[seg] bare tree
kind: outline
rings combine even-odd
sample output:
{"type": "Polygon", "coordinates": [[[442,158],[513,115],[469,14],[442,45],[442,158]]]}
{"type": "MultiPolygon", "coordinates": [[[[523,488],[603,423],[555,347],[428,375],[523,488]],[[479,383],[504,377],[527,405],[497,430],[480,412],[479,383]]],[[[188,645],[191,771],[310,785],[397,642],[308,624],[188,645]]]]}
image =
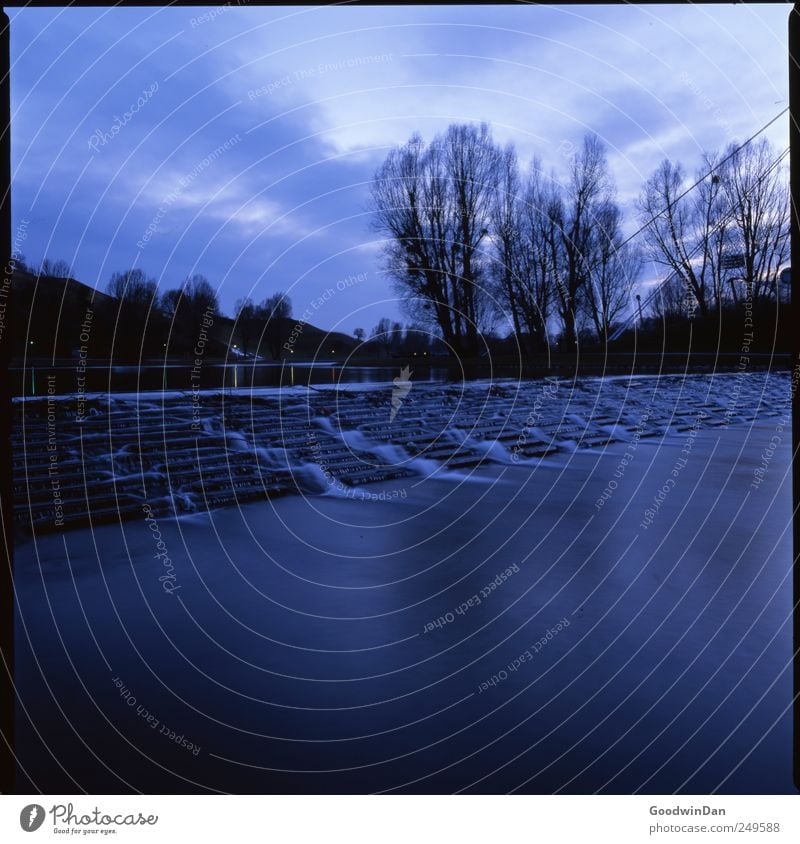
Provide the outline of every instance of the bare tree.
{"type": "Polygon", "coordinates": [[[185,280],[181,286],[164,292],[159,301],[161,311],[169,320],[170,347],[174,349],[184,348],[186,350],[193,348],[201,331],[209,328],[215,315],[219,314],[218,298],[216,292],[210,282],[203,275],[195,274],[185,280]]]}
{"type": "Polygon", "coordinates": [[[660,282],[649,301],[649,310],[652,315],[661,320],[668,321],[686,319],[690,312],[687,301],[687,289],[682,280],[677,275],[671,275],[666,279],[660,282]]]}
{"type": "Polygon", "coordinates": [[[491,231],[493,247],[493,256],[491,275],[493,279],[493,290],[496,298],[509,318],[518,342],[523,343],[523,323],[518,292],[519,283],[518,274],[522,260],[523,240],[521,232],[521,179],[516,152],[512,146],[507,146],[499,160],[495,183],[493,187],[491,213],[491,231]]]}
{"type": "Polygon", "coordinates": [[[730,221],[727,225],[723,245],[721,272],[730,286],[730,295],[734,302],[749,296],[755,306],[766,300],[774,299],[776,289],[776,276],[781,265],[787,260],[789,249],[790,203],[786,175],[774,162],[775,152],[766,138],[737,150],[733,144],[726,150],[719,173],[719,182],[724,196],[725,212],[730,221]]]}
{"type": "Polygon", "coordinates": [[[693,296],[702,317],[720,302],[722,253],[726,237],[726,218],[719,176],[708,171],[714,167],[714,156],[706,155],[704,167],[697,174],[700,182],[693,193],[684,195],[685,174],[682,165],[665,160],[645,184],[638,203],[641,221],[647,225],[644,236],[647,251],[653,261],[667,268],[693,296]]]}
{"type": "Polygon", "coordinates": [[[155,350],[155,342],[160,346],[159,314],[154,307],[157,301],[157,285],[155,280],[147,277],[142,269],[131,269],[113,273],[107,287],[107,292],[118,301],[112,349],[116,354],[124,356],[135,356],[145,351],[155,350]]]}
{"type": "Polygon", "coordinates": [[[497,177],[497,169],[500,153],[493,141],[487,124],[476,126],[463,124],[450,126],[443,140],[448,180],[452,188],[453,198],[452,216],[455,239],[451,245],[455,248],[454,262],[459,261],[459,273],[451,275],[452,296],[456,306],[454,314],[460,335],[465,339],[464,350],[468,355],[477,353],[479,328],[485,316],[486,293],[480,286],[485,280],[480,253],[481,243],[489,232],[492,189],[497,177]],[[463,315],[463,330],[459,321],[463,315]]]}
{"type": "Polygon", "coordinates": [[[290,318],[292,313],[292,307],[290,298],[284,293],[278,292],[264,299],[261,306],[262,312],[267,319],[280,317],[285,318],[290,318]]]}
{"type": "Polygon", "coordinates": [[[372,330],[370,334],[370,342],[379,352],[383,356],[388,356],[392,348],[393,331],[391,321],[387,318],[381,318],[372,330]]]}
{"type": "Polygon", "coordinates": [[[692,292],[703,316],[708,311],[705,263],[697,270],[690,254],[696,242],[693,216],[689,201],[685,197],[679,198],[683,188],[684,172],[681,165],[664,160],[644,185],[638,204],[640,218],[647,227],[644,231],[644,238],[649,255],[654,262],[664,266],[692,292]]]}
{"type": "Polygon", "coordinates": [[[545,176],[539,159],[534,159],[530,169],[521,210],[521,225],[523,249],[516,273],[520,306],[531,342],[533,351],[538,351],[545,347],[549,320],[556,300],[557,287],[564,262],[562,231],[564,213],[561,189],[553,175],[545,176]]]}
{"type": "Polygon", "coordinates": [[[278,361],[282,356],[282,348],[288,333],[286,322],[291,316],[292,311],[291,300],[285,293],[278,292],[266,298],[258,309],[258,315],[263,325],[263,338],[273,359],[278,361]]]}
{"type": "Polygon", "coordinates": [[[71,278],[72,272],[71,266],[65,261],[60,259],[53,261],[45,258],[42,262],[38,275],[42,276],[60,279],[67,279],[71,278]]]}
{"type": "Polygon", "coordinates": [[[159,306],[163,313],[171,320],[173,319],[178,310],[179,304],[181,300],[181,289],[171,289],[163,293],[159,300],[159,306]]]}
{"type": "Polygon", "coordinates": [[[455,124],[426,146],[417,134],[408,143],[391,151],[376,174],[372,190],[375,227],[389,238],[384,260],[412,314],[438,326],[447,344],[458,354],[477,354],[480,321],[488,316],[485,306],[487,277],[482,245],[489,232],[492,192],[500,153],[494,143],[487,125],[455,124]]]}
{"type": "Polygon", "coordinates": [[[569,176],[563,191],[563,216],[560,221],[562,253],[556,281],[556,298],[563,329],[562,340],[566,350],[573,350],[577,341],[580,312],[586,288],[589,284],[598,241],[597,230],[603,228],[599,223],[600,216],[613,201],[614,188],[609,169],[604,145],[596,135],[585,135],[580,151],[573,156],[570,163],[569,176]]]}
{"type": "Polygon", "coordinates": [[[534,157],[527,178],[520,174],[515,154],[507,148],[500,162],[493,211],[492,230],[494,250],[493,274],[495,296],[507,312],[522,349],[532,354],[544,348],[558,273],[563,264],[562,226],[563,206],[559,186],[552,176],[545,176],[540,161],[534,157]]]}
{"type": "Polygon", "coordinates": [[[613,325],[618,318],[628,307],[632,299],[632,287],[638,278],[641,268],[641,256],[630,244],[624,243],[621,227],[622,213],[615,203],[610,202],[598,209],[595,217],[588,261],[589,269],[587,281],[583,292],[586,314],[591,322],[598,340],[602,343],[607,341],[613,325]]]}
{"type": "Polygon", "coordinates": [[[249,297],[245,297],[236,301],[235,306],[235,329],[244,354],[249,355],[252,347],[258,336],[258,314],[257,309],[249,297]]]}
{"type": "Polygon", "coordinates": [[[391,351],[393,355],[399,355],[402,349],[405,340],[403,325],[399,322],[394,322],[392,325],[390,338],[391,344],[391,351]]]}
{"type": "Polygon", "coordinates": [[[20,272],[24,273],[33,272],[34,268],[29,265],[23,253],[19,252],[14,252],[12,255],[12,264],[14,272],[20,272]]]}
{"type": "Polygon", "coordinates": [[[702,314],[707,315],[712,307],[719,307],[730,301],[735,303],[748,294],[755,305],[774,296],[778,269],[788,255],[789,205],[788,188],[784,175],[773,160],[774,152],[766,138],[740,147],[732,143],[723,154],[706,154],[697,176],[697,187],[684,197],[682,165],[665,161],[646,183],[639,204],[642,221],[648,224],[645,237],[651,257],[674,273],[692,293],[702,314]]]}
{"type": "Polygon", "coordinates": [[[152,306],[157,292],[157,284],[155,280],[147,277],[144,271],[140,269],[132,269],[113,273],[107,287],[108,294],[121,302],[140,310],[148,311],[152,306]]]}
{"type": "Polygon", "coordinates": [[[404,350],[406,354],[412,356],[428,354],[431,350],[431,334],[421,325],[407,324],[405,334],[404,350]]]}
{"type": "Polygon", "coordinates": [[[193,323],[197,325],[205,314],[215,315],[219,313],[219,304],[217,294],[214,288],[205,276],[196,274],[186,279],[182,286],[182,296],[187,305],[193,323]]]}

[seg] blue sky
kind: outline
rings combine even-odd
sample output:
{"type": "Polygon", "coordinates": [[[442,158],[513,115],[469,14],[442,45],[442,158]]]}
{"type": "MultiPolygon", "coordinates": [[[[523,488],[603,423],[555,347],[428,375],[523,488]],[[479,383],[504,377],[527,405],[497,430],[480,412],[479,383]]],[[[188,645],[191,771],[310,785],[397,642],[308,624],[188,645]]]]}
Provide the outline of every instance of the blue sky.
{"type": "MultiPolygon", "coordinates": [[[[524,163],[535,153],[559,171],[565,164],[564,152],[591,130],[606,141],[629,231],[636,228],[631,202],[645,179],[664,157],[682,160],[694,171],[702,151],[744,139],[788,105],[786,22],[790,5],[549,7],[246,8],[233,5],[214,8],[10,10],[12,41],[12,198],[14,223],[26,232],[18,247],[35,264],[46,256],[68,260],[77,278],[103,290],[113,271],[140,265],[167,290],[195,271],[205,274],[218,288],[223,311],[231,313],[235,299],[248,294],[257,301],[278,290],[288,290],[298,315],[326,290],[335,291],[315,313],[318,326],[348,331],[400,314],[391,285],[380,270],[380,244],[369,226],[368,185],[386,150],[419,130],[427,139],[454,121],[489,121],[498,141],[514,140],[524,163]]],[[[781,151],[788,143],[788,118],[783,117],[767,135],[781,151]]]]}

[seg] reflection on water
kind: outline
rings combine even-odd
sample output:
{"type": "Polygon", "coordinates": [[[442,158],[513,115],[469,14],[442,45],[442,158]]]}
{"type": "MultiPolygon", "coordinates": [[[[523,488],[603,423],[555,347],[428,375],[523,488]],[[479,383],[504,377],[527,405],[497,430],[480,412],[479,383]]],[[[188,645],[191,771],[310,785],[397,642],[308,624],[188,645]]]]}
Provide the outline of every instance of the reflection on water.
{"type": "MultiPolygon", "coordinates": [[[[39,396],[47,393],[61,395],[79,391],[94,392],[132,392],[158,390],[189,391],[193,389],[239,389],[348,383],[391,383],[400,370],[401,363],[378,366],[343,366],[327,362],[305,365],[257,363],[209,364],[194,368],[183,364],[151,365],[104,365],[88,366],[79,372],[75,366],[11,368],[12,394],[16,396],[39,396]]],[[[449,366],[444,360],[440,365],[425,364],[414,367],[415,380],[468,380],[486,377],[489,373],[488,367],[477,364],[469,368],[449,366]]],[[[518,374],[512,366],[502,374],[505,378],[518,374]]],[[[498,375],[496,366],[493,375],[498,375]]]]}

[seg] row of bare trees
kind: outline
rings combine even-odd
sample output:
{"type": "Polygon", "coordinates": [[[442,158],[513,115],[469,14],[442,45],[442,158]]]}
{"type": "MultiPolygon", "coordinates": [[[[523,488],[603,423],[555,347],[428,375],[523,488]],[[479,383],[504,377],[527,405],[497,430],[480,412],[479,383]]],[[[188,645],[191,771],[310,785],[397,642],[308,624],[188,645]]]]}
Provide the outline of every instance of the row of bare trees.
{"type": "Polygon", "coordinates": [[[423,326],[411,323],[405,325],[387,318],[381,318],[371,331],[368,338],[364,329],[358,328],[352,334],[359,344],[357,353],[378,357],[402,357],[447,352],[438,337],[427,330],[423,326]]]}
{"type": "Polygon", "coordinates": [[[457,354],[476,354],[479,335],[502,316],[508,321],[522,344],[534,352],[543,346],[554,321],[558,324],[564,347],[573,348],[580,329],[589,325],[602,342],[628,302],[630,288],[638,276],[641,260],[632,247],[623,244],[622,219],[604,146],[597,137],[589,135],[570,160],[568,178],[560,182],[553,173],[545,173],[538,158],[523,173],[513,145],[502,148],[493,141],[488,125],[455,125],[426,145],[418,135],[390,152],[375,176],[372,192],[375,227],[386,236],[385,263],[410,313],[418,320],[438,328],[445,342],[457,354]]]}
{"type": "Polygon", "coordinates": [[[131,353],[143,344],[150,353],[159,353],[167,349],[170,353],[185,352],[193,348],[205,319],[219,313],[218,296],[212,284],[202,275],[196,274],[186,278],[182,284],[159,295],[157,281],[139,267],[113,273],[107,285],[106,292],[117,301],[117,311],[115,320],[117,325],[116,342],[118,354],[131,353]]]}
{"type": "Polygon", "coordinates": [[[591,134],[569,155],[565,176],[545,171],[538,157],[523,171],[513,145],[502,148],[494,142],[488,125],[454,124],[426,145],[418,134],[389,153],[375,175],[372,188],[374,226],[385,238],[384,263],[413,319],[439,332],[454,354],[477,354],[480,335],[501,320],[510,326],[523,348],[532,353],[543,349],[555,333],[566,350],[573,349],[580,335],[590,333],[603,344],[623,318],[631,314],[634,294],[646,258],[665,268],[667,280],[655,300],[659,309],[688,317],[698,310],[703,316],[747,298],[756,306],[775,297],[777,272],[788,257],[789,205],[787,182],[766,139],[705,156],[698,175],[707,174],[691,191],[683,166],[666,160],[646,182],[637,204],[642,237],[624,237],[623,218],[604,144],[591,134]]]}
{"type": "MultiPolygon", "coordinates": [[[[156,281],[138,269],[113,274],[107,289],[109,294],[118,299],[129,322],[138,323],[154,308],[169,320],[170,348],[174,351],[181,351],[182,347],[195,341],[201,327],[206,324],[208,315],[215,316],[220,314],[218,295],[208,279],[198,274],[188,277],[180,287],[168,290],[158,297],[156,281]]],[[[268,352],[275,360],[282,358],[281,348],[288,332],[287,322],[291,317],[292,310],[291,301],[285,293],[278,292],[269,296],[258,305],[248,297],[237,300],[235,307],[236,334],[244,354],[268,352]]]]}
{"type": "Polygon", "coordinates": [[[158,293],[158,285],[156,280],[147,276],[144,270],[137,268],[113,273],[106,288],[108,294],[120,302],[121,307],[127,306],[145,314],[153,308],[159,309],[174,322],[199,322],[205,312],[219,313],[218,299],[215,289],[204,275],[196,274],[188,277],[179,287],[165,291],[160,297],[158,293]]]}
{"type": "Polygon", "coordinates": [[[790,207],[788,184],[779,160],[768,140],[762,139],[742,147],[732,144],[721,154],[706,154],[696,175],[697,186],[687,193],[687,178],[682,164],[664,161],[646,183],[638,203],[642,223],[652,220],[642,233],[649,256],[667,270],[668,278],[652,301],[657,316],[686,317],[697,311],[703,316],[748,298],[755,309],[776,299],[778,272],[789,256],[790,207]]]}
{"type": "Polygon", "coordinates": [[[188,277],[180,286],[166,291],[159,296],[157,281],[140,268],[113,273],[106,289],[108,294],[118,300],[119,321],[121,325],[129,328],[163,316],[169,323],[169,346],[179,346],[182,341],[190,342],[196,336],[205,314],[215,315],[219,312],[218,299],[215,289],[205,276],[198,274],[188,277]]]}
{"type": "Polygon", "coordinates": [[[539,159],[534,159],[526,175],[521,174],[513,149],[506,149],[500,163],[501,183],[496,191],[492,223],[493,238],[492,269],[494,295],[510,318],[517,337],[526,338],[531,352],[543,348],[554,320],[565,348],[572,350],[581,331],[589,329],[601,343],[606,340],[612,327],[629,304],[631,289],[640,274],[641,255],[622,238],[622,212],[614,197],[616,192],[603,144],[596,136],[587,135],[581,147],[569,156],[567,179],[559,181],[553,173],[546,174],[539,159]]]}
{"type": "MultiPolygon", "coordinates": [[[[128,326],[141,324],[146,321],[161,318],[167,322],[167,342],[161,344],[172,352],[188,352],[195,346],[201,329],[209,325],[208,317],[214,318],[220,314],[217,292],[207,278],[198,274],[188,277],[179,287],[168,290],[159,296],[157,283],[139,268],[113,274],[107,289],[108,293],[120,302],[120,322],[128,326]]],[[[249,297],[237,301],[235,307],[235,334],[245,355],[269,353],[276,360],[282,357],[281,347],[287,336],[287,324],[292,312],[291,301],[285,293],[276,293],[255,305],[249,297]]]]}
{"type": "Polygon", "coordinates": [[[269,296],[260,304],[256,304],[248,297],[237,300],[235,307],[235,320],[244,355],[254,353],[262,354],[265,350],[274,360],[280,360],[284,354],[282,347],[290,333],[287,322],[291,317],[292,311],[291,300],[286,294],[278,292],[269,296]]]}
{"type": "MultiPolygon", "coordinates": [[[[112,273],[105,290],[110,298],[92,301],[92,308],[104,312],[111,342],[96,342],[96,353],[135,358],[142,354],[188,354],[192,352],[202,331],[214,335],[213,350],[218,353],[224,350],[224,332],[207,330],[221,314],[217,292],[209,280],[201,274],[192,274],[176,287],[160,293],[158,282],[140,267],[112,273]]],[[[292,310],[288,295],[278,292],[256,305],[247,297],[236,302],[234,335],[246,355],[257,351],[279,360],[292,310]]],[[[66,318],[66,304],[72,304],[72,299],[60,295],[60,287],[52,297],[48,287],[28,284],[16,290],[14,299],[24,305],[20,312],[25,313],[32,309],[34,291],[38,290],[36,313],[38,323],[45,323],[44,311],[53,312],[47,324],[58,326],[60,316],[66,318]]],[[[22,255],[16,255],[14,264],[16,272],[32,279],[58,279],[68,281],[72,276],[70,265],[62,260],[44,259],[39,267],[27,263],[22,255]]],[[[71,317],[70,324],[80,324],[86,307],[82,304],[71,317]]],[[[68,355],[75,339],[70,335],[64,338],[63,349],[68,355]]],[[[93,330],[95,336],[99,330],[96,326],[93,330]]]]}

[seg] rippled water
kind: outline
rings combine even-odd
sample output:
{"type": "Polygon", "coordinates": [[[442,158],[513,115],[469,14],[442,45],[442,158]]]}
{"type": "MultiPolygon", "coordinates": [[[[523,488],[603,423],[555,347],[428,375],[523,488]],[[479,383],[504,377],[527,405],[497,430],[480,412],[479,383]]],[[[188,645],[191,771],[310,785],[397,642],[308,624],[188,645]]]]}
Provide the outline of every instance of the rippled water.
{"type": "Polygon", "coordinates": [[[483,468],[457,478],[415,477],[369,486],[376,499],[299,496],[157,522],[173,570],[159,558],[152,530],[143,519],[27,541],[18,550],[20,616],[18,621],[19,747],[24,765],[19,790],[89,791],[410,792],[791,792],[791,590],[789,441],[780,441],[756,489],[751,486],[779,423],[773,420],[695,433],[690,459],[673,475],[689,435],[642,441],[619,475],[626,444],[559,453],[530,465],[483,468]],[[61,764],[55,764],[26,720],[30,716],[61,764]]]}

